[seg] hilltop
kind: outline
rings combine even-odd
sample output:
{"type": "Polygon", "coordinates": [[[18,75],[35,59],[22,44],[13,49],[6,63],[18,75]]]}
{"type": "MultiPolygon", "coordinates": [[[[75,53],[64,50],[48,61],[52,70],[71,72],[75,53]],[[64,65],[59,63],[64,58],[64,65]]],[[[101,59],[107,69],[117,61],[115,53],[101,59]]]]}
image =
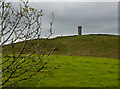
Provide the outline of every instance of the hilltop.
{"type": "MultiPolygon", "coordinates": [[[[55,55],[59,55],[76,56],[89,56],[98,57],[109,58],[113,58],[117,59],[118,57],[118,36],[114,36],[110,35],[111,36],[105,35],[106,36],[100,35],[83,35],[81,36],[70,36],[58,37],[51,39],[43,40],[45,39],[37,39],[29,41],[26,47],[26,52],[27,52],[31,51],[29,49],[39,42],[40,42],[41,46],[40,44],[40,47],[46,46],[44,45],[46,44],[47,51],[49,51],[50,47],[55,47],[55,50],[53,54],[55,55]]],[[[18,42],[20,43],[16,43],[15,48],[16,46],[16,53],[20,51],[20,49],[24,42],[18,42]]],[[[5,50],[7,50],[7,54],[8,53],[11,53],[11,49],[10,45],[9,45],[5,47],[5,50]]],[[[4,55],[6,52],[6,51],[2,50],[4,55]]]]}

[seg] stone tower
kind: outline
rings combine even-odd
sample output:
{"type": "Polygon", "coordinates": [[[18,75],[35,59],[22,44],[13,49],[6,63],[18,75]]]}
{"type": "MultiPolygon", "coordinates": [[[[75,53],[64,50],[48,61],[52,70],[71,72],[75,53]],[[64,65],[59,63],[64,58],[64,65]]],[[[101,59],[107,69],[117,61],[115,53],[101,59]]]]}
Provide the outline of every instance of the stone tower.
{"type": "Polygon", "coordinates": [[[78,26],[78,35],[82,35],[82,26],[78,26]]]}

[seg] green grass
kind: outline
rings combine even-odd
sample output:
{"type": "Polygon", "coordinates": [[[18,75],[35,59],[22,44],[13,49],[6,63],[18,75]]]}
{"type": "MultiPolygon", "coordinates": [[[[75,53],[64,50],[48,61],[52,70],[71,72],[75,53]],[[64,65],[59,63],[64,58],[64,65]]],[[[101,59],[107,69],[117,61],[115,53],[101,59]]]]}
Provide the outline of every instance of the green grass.
{"type": "MultiPolygon", "coordinates": [[[[98,57],[109,58],[113,58],[118,59],[118,36],[94,36],[82,35],[84,36],[79,36],[59,37],[52,39],[47,40],[41,39],[40,38],[40,42],[38,39],[30,41],[29,41],[27,45],[26,44],[25,52],[29,52],[31,51],[30,48],[33,48],[39,41],[40,43],[40,44],[39,48],[44,47],[44,45],[46,50],[48,53],[51,47],[56,47],[57,49],[54,53],[54,55],[59,55],[76,56],[87,56],[98,57]]],[[[15,45],[15,49],[18,49],[14,51],[16,52],[15,53],[21,52],[20,51],[22,47],[24,42],[20,42],[15,45]]],[[[3,49],[3,54],[7,54],[12,53],[12,49],[11,46],[7,46],[5,49],[4,51],[3,49]]]]}
{"type": "Polygon", "coordinates": [[[51,79],[49,75],[47,78],[44,78],[42,74],[40,73],[38,74],[28,81],[21,82],[20,86],[25,87],[39,87],[37,86],[44,87],[117,87],[118,85],[118,60],[114,59],[103,58],[91,57],[85,57],[67,56],[52,56],[53,60],[48,64],[50,65],[54,65],[59,64],[60,67],[56,66],[58,67],[58,69],[54,69],[51,73],[52,73],[52,77],[51,79]],[[41,79],[42,78],[44,79],[41,79]]]}
{"type": "MultiPolygon", "coordinates": [[[[87,36],[79,36],[63,37],[59,37],[52,39],[46,40],[42,39],[38,40],[38,39],[30,41],[28,41],[28,42],[24,51],[24,52],[28,53],[31,52],[30,48],[32,48],[39,42],[40,42],[40,46],[37,48],[44,48],[47,54],[48,51],[49,53],[51,47],[56,47],[57,50],[53,53],[54,55],[50,57],[54,59],[46,66],[53,66],[50,68],[55,68],[51,71],[53,72],[43,73],[39,73],[30,79],[26,81],[21,82],[13,86],[32,87],[39,87],[37,86],[44,87],[114,87],[118,86],[118,40],[118,36],[89,36],[85,35],[87,36]]],[[[6,45],[8,46],[3,46],[2,56],[3,55],[8,54],[12,56],[12,50],[11,45],[6,45]]],[[[17,55],[20,51],[23,46],[23,43],[25,42],[19,42],[14,45],[15,49],[15,55],[17,55]]],[[[30,63],[32,64],[39,60],[32,60],[31,58],[30,63]]],[[[28,73],[24,76],[22,76],[22,78],[28,76],[26,75],[33,72],[26,72],[28,73]]],[[[51,69],[46,69],[41,71],[47,71],[51,69]]],[[[37,54],[35,53],[34,55],[36,56],[37,54]]],[[[3,66],[3,67],[7,65],[8,64],[4,65],[3,66]]],[[[26,66],[26,63],[25,65],[22,66],[26,66]]]]}

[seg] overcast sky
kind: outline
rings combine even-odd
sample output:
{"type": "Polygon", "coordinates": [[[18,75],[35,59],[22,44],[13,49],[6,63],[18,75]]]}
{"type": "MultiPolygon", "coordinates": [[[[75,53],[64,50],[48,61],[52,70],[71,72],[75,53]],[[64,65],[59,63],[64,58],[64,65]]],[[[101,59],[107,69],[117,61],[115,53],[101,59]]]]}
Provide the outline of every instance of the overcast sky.
{"type": "Polygon", "coordinates": [[[54,18],[53,29],[54,35],[52,36],[57,36],[62,34],[63,35],[77,35],[78,33],[78,27],[80,24],[83,28],[83,34],[93,34],[97,33],[118,34],[118,3],[116,2],[30,2],[30,6],[31,6],[37,9],[43,9],[44,17],[43,15],[42,23],[43,33],[45,36],[46,29],[50,28],[49,27],[49,24],[51,20],[51,15],[53,11],[54,13],[54,18]]]}
{"type": "MultiPolygon", "coordinates": [[[[29,2],[119,2],[119,0],[29,0],[29,2]]],[[[8,1],[15,2],[19,2],[20,0],[6,0],[8,1]]],[[[28,1],[26,0],[21,0],[23,1],[28,1]]]]}
{"type": "MultiPolygon", "coordinates": [[[[64,35],[77,35],[78,33],[78,26],[82,26],[83,27],[82,32],[83,35],[88,34],[112,34],[117,35],[118,33],[118,2],[29,2],[30,6],[35,8],[36,9],[41,10],[42,8],[44,15],[42,19],[42,37],[49,34],[48,33],[49,25],[52,19],[52,12],[54,12],[54,16],[53,31],[54,34],[51,36],[54,37],[64,35]]],[[[14,4],[16,7],[17,5],[16,3],[16,5],[14,4]]]]}

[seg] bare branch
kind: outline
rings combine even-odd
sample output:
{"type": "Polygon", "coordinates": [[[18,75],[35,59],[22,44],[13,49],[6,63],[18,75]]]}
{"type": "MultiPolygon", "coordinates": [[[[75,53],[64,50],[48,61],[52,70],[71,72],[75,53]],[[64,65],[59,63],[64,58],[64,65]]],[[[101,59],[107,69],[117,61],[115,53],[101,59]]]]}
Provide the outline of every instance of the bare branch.
{"type": "MultiPolygon", "coordinates": [[[[11,3],[7,3],[3,2],[2,5],[2,12],[1,23],[2,29],[0,30],[1,32],[1,36],[2,40],[1,45],[4,46],[3,49],[4,52],[2,53],[7,53],[5,55],[1,58],[5,60],[0,64],[4,66],[0,72],[1,73],[3,78],[6,77],[6,79],[0,85],[6,86],[10,86],[17,83],[17,82],[26,80],[30,78],[35,75],[43,69],[48,68],[46,67],[45,67],[51,59],[47,57],[51,56],[54,50],[54,46],[49,52],[46,52],[46,45],[43,46],[45,47],[41,47],[40,43],[41,29],[41,22],[43,14],[42,11],[43,10],[39,11],[31,7],[29,7],[28,2],[19,3],[19,10],[18,10],[11,5],[11,3]],[[28,44],[29,46],[29,42],[33,40],[34,39],[38,39],[37,45],[36,43],[34,47],[29,48],[29,52],[26,51],[27,47],[28,44]],[[18,50],[16,41],[20,42],[18,41],[20,40],[22,41],[22,45],[17,53],[16,54],[16,50],[18,50]],[[28,77],[22,78],[21,79],[20,76],[24,76],[30,71],[32,71],[33,72],[29,74],[28,77]],[[34,63],[30,63],[31,59],[32,61],[34,59],[38,60],[34,63]],[[11,48],[10,49],[11,52],[6,52],[7,48],[11,48]],[[13,78],[17,80],[13,81],[12,80],[13,78]],[[37,56],[35,56],[36,54],[34,53],[37,53],[37,56]],[[9,82],[9,84],[6,83],[9,82]],[[9,45],[4,45],[7,44],[9,45]],[[19,79],[16,78],[18,78],[19,76],[19,79]]],[[[52,28],[53,30],[53,27],[54,15],[52,11],[52,21],[50,22],[50,26],[49,30],[48,30],[50,34],[48,36],[45,40],[50,38],[49,37],[53,34],[52,28]]]]}

